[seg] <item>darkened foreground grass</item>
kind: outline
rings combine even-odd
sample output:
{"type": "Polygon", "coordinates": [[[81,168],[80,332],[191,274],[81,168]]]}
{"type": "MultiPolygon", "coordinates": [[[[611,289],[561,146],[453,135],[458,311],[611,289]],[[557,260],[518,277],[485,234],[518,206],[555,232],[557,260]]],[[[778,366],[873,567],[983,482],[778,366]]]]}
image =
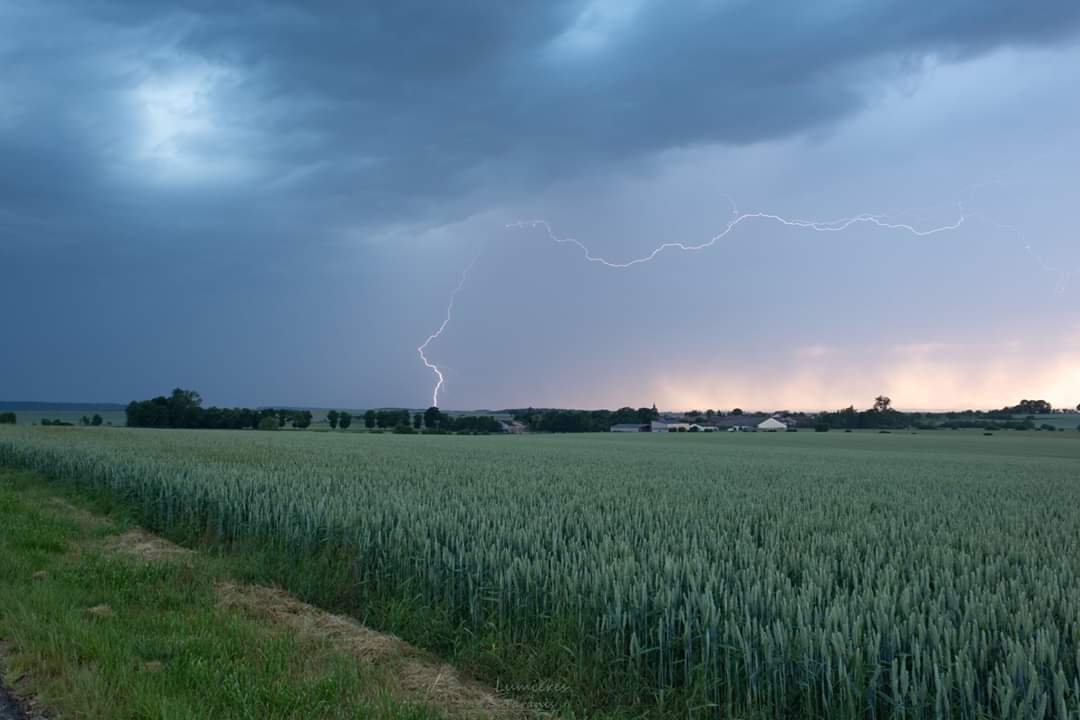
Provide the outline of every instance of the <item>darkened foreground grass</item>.
{"type": "Polygon", "coordinates": [[[40,469],[68,486],[129,508],[149,527],[234,557],[253,580],[273,579],[313,603],[347,612],[434,650],[494,682],[527,687],[547,682],[578,711],[673,717],[1032,719],[1077,717],[1080,706],[1080,441],[1067,433],[795,434],[621,435],[464,438],[324,434],[14,428],[0,431],[0,461],[40,469]]]}
{"type": "Polygon", "coordinates": [[[379,674],[353,657],[314,642],[306,642],[238,610],[221,607],[213,584],[224,576],[225,564],[193,555],[182,562],[136,562],[104,553],[102,539],[123,529],[116,522],[107,524],[58,501],[39,475],[0,469],[0,636],[5,679],[22,693],[30,693],[68,718],[118,719],[139,718],[374,718],[419,720],[440,717],[434,710],[397,701],[382,690],[379,674]]]}

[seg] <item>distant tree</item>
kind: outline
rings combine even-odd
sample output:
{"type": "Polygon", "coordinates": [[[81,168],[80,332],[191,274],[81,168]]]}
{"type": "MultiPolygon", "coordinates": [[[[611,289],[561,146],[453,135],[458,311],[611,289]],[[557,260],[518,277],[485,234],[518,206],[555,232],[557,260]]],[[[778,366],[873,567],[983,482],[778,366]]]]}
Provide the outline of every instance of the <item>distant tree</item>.
{"type": "Polygon", "coordinates": [[[311,412],[306,410],[301,411],[294,412],[292,423],[294,428],[305,429],[310,426],[313,418],[311,412]]]}
{"type": "Polygon", "coordinates": [[[4,412],[0,414],[0,424],[16,424],[16,414],[13,412],[4,412]]]}
{"type": "Polygon", "coordinates": [[[334,410],[330,410],[327,414],[327,420],[331,428],[332,429],[336,429],[338,425],[339,419],[339,415],[338,411],[334,410]]]}
{"type": "Polygon", "coordinates": [[[201,413],[202,398],[198,392],[175,387],[167,401],[168,426],[175,428],[190,428],[199,427],[199,417],[201,413]]]}
{"type": "Polygon", "coordinates": [[[413,415],[413,428],[418,430],[422,428],[423,424],[423,414],[418,412],[413,415]]]}
{"type": "Polygon", "coordinates": [[[745,413],[744,412],[741,408],[735,408],[729,413],[733,416],[741,416],[745,413]]]}
{"type": "Polygon", "coordinates": [[[265,416],[258,422],[257,429],[261,431],[276,431],[280,429],[280,426],[276,417],[272,416],[265,416]]]}
{"type": "Polygon", "coordinates": [[[1004,408],[1004,411],[1016,414],[1032,415],[1049,414],[1052,412],[1052,405],[1048,402],[1044,400],[1029,400],[1025,399],[1015,406],[1011,408],[1004,408]]]}
{"type": "MultiPolygon", "coordinates": [[[[644,407],[638,408],[635,414],[634,420],[628,420],[631,422],[636,421],[643,424],[649,423],[658,416],[655,407],[650,408],[644,407]]],[[[618,422],[624,422],[621,417],[618,422]]]]}
{"type": "Polygon", "coordinates": [[[103,419],[101,415],[95,413],[91,419],[91,425],[96,427],[103,425],[103,419]]]}
{"type": "Polygon", "coordinates": [[[875,398],[873,408],[876,412],[883,413],[888,413],[891,409],[891,397],[880,395],[875,398]]]}
{"type": "Polygon", "coordinates": [[[377,417],[375,410],[367,410],[364,414],[363,418],[365,427],[369,429],[372,429],[376,427],[377,417]]]}
{"type": "Polygon", "coordinates": [[[80,424],[83,426],[89,426],[90,424],[90,419],[88,416],[84,415],[80,418],[80,424]]]}
{"type": "Polygon", "coordinates": [[[432,406],[427,409],[424,414],[424,423],[425,427],[434,429],[442,426],[445,417],[438,407],[432,406]]]}
{"type": "Polygon", "coordinates": [[[712,409],[707,409],[705,413],[706,419],[711,422],[715,418],[716,412],[712,409]]]}
{"type": "Polygon", "coordinates": [[[339,425],[342,430],[348,429],[351,425],[352,419],[352,415],[347,412],[341,412],[338,421],[339,425]]]}

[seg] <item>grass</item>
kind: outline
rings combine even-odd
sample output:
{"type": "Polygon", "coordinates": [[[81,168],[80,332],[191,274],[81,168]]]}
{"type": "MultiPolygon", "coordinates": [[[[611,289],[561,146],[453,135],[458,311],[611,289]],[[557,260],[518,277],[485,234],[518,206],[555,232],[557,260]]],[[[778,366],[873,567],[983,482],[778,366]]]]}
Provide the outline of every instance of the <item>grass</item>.
{"type": "Polygon", "coordinates": [[[126,718],[371,718],[420,720],[441,717],[435,709],[395,699],[384,690],[386,678],[353,657],[318,642],[306,642],[238,610],[221,607],[213,586],[231,571],[224,561],[193,555],[182,562],[140,562],[104,554],[102,541],[126,528],[123,522],[105,522],[55,501],[56,488],[32,473],[0,469],[0,637],[4,642],[5,680],[69,718],[126,718]]]}

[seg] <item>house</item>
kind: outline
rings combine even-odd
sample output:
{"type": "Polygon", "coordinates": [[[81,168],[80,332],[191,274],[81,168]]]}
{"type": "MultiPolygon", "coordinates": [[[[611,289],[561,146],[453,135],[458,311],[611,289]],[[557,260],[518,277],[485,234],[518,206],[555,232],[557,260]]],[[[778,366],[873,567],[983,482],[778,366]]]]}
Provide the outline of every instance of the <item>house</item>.
{"type": "Polygon", "coordinates": [[[624,423],[622,424],[618,424],[611,426],[610,431],[613,432],[646,432],[650,430],[648,425],[632,423],[624,423]]]}
{"type": "Polygon", "coordinates": [[[650,432],[667,432],[688,431],[690,427],[689,423],[667,420],[652,420],[650,427],[650,432]]]}
{"type": "Polygon", "coordinates": [[[775,418],[768,418],[757,425],[757,429],[761,431],[768,432],[787,431],[787,425],[775,418]]]}
{"type": "Polygon", "coordinates": [[[715,432],[720,429],[714,425],[703,425],[694,423],[689,425],[688,431],[693,432],[715,432]]]}
{"type": "Polygon", "coordinates": [[[526,429],[525,424],[515,420],[510,420],[508,421],[499,421],[500,427],[502,432],[513,433],[523,433],[526,429]]]}

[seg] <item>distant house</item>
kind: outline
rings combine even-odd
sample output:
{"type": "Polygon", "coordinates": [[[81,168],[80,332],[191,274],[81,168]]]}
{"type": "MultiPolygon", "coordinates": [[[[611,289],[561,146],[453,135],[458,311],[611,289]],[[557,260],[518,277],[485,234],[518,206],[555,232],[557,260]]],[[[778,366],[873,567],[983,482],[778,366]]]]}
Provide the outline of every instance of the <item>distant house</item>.
{"type": "Polygon", "coordinates": [[[690,427],[689,423],[675,421],[663,420],[653,420],[650,425],[650,432],[665,432],[688,431],[690,427]]]}
{"type": "Polygon", "coordinates": [[[526,428],[525,424],[515,420],[508,421],[499,421],[502,432],[513,433],[523,433],[526,428]]]}
{"type": "Polygon", "coordinates": [[[630,423],[625,423],[623,424],[618,424],[611,426],[610,431],[613,432],[645,432],[649,431],[649,425],[630,423]]]}
{"type": "Polygon", "coordinates": [[[695,423],[689,425],[688,431],[695,432],[715,432],[719,430],[718,426],[712,425],[703,425],[695,423]]]}
{"type": "Polygon", "coordinates": [[[771,432],[784,431],[788,428],[786,424],[774,418],[768,418],[757,425],[758,430],[766,432],[771,432]]]}

